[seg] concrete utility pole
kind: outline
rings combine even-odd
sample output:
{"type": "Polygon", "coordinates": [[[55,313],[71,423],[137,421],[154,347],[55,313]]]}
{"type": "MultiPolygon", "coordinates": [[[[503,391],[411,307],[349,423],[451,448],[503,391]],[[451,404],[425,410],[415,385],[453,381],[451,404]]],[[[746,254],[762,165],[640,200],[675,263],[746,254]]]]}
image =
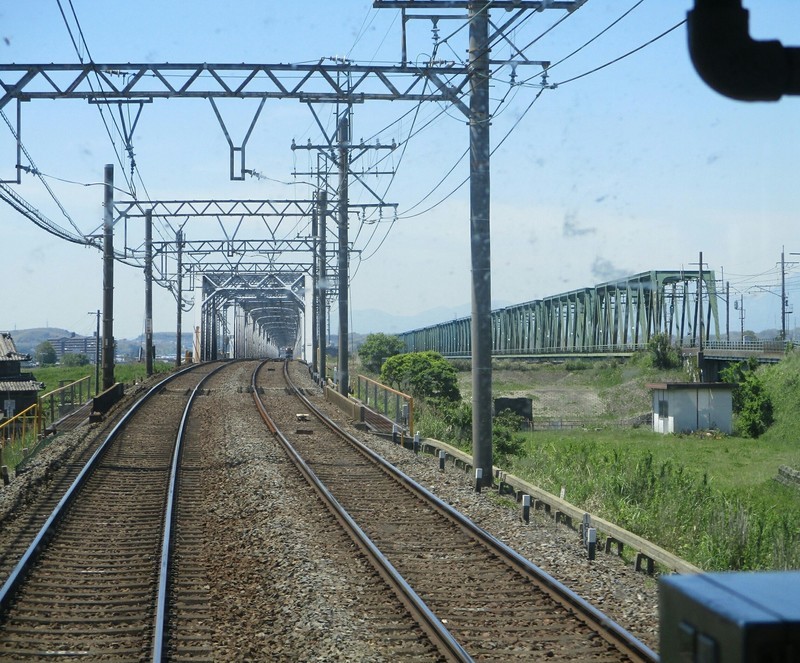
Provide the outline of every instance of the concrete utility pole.
{"type": "Polygon", "coordinates": [[[183,233],[179,229],[176,234],[177,256],[176,289],[177,308],[176,317],[176,354],[175,367],[181,367],[182,338],[182,261],[183,233]]]}
{"type": "MultiPolygon", "coordinates": [[[[554,0],[550,2],[532,2],[528,0],[495,0],[491,3],[475,0],[429,0],[422,2],[411,0],[373,0],[373,7],[418,10],[426,9],[445,10],[467,9],[469,26],[469,61],[467,70],[470,89],[469,109],[456,100],[455,105],[467,117],[470,130],[470,203],[472,310],[471,331],[473,405],[473,466],[482,470],[482,485],[491,486],[493,481],[492,440],[492,370],[490,208],[490,128],[489,89],[492,64],[507,64],[507,61],[493,62],[490,58],[489,9],[505,10],[512,13],[511,18],[498,27],[492,38],[502,37],[511,45],[506,30],[527,11],[542,11],[547,8],[573,11],[582,5],[583,1],[554,0]]],[[[439,13],[433,16],[403,14],[403,62],[406,56],[406,18],[460,18],[439,13]]],[[[516,51],[522,56],[519,63],[541,66],[545,72],[550,62],[528,60],[521,51],[516,51]]]]}
{"type": "Polygon", "coordinates": [[[489,17],[486,2],[474,2],[469,5],[469,19],[470,141],[470,209],[472,284],[472,316],[471,321],[472,343],[473,429],[473,464],[475,469],[482,468],[482,485],[491,486],[493,465],[492,448],[491,282],[490,219],[490,184],[489,41],[488,37],[489,17]]]}
{"type": "MultiPolygon", "coordinates": [[[[397,208],[395,204],[386,203],[356,174],[354,178],[378,199],[377,203],[363,203],[351,206],[349,200],[349,179],[353,163],[372,150],[394,150],[397,146],[394,140],[388,145],[359,143],[354,145],[351,139],[352,129],[349,121],[350,105],[338,123],[335,137],[326,138],[326,144],[296,144],[293,140],[291,150],[317,150],[327,161],[329,153],[332,161],[338,166],[339,182],[336,205],[338,212],[337,254],[339,317],[339,341],[338,358],[340,379],[339,384],[340,393],[348,394],[342,384],[341,375],[349,384],[349,294],[348,290],[349,276],[349,210],[354,207],[365,213],[369,209],[397,208]],[[332,156],[334,148],[337,148],[337,157],[332,156]]],[[[314,265],[319,260],[318,280],[327,284],[324,273],[326,257],[324,253],[327,240],[323,209],[327,203],[326,181],[327,171],[319,170],[303,173],[295,171],[294,175],[315,175],[321,183],[315,206],[319,233],[312,231],[315,258],[314,265]]],[[[320,290],[320,298],[315,316],[324,315],[325,304],[324,292],[320,290]]],[[[326,339],[324,318],[320,323],[318,339],[326,339]]],[[[394,171],[369,171],[375,174],[393,174],[394,171]]],[[[325,341],[320,341],[323,355],[326,347],[325,341]]],[[[325,371],[320,368],[320,375],[324,381],[325,371]]],[[[311,368],[316,372],[316,365],[311,368]]]]}
{"type": "Polygon", "coordinates": [[[339,394],[348,395],[349,391],[349,356],[348,347],[349,325],[348,315],[349,299],[349,282],[348,211],[349,193],[348,189],[350,133],[349,128],[349,115],[350,109],[348,105],[340,119],[338,130],[339,168],[338,206],[338,273],[339,285],[338,290],[339,308],[338,373],[339,379],[338,388],[339,394]]]}
{"type": "Polygon", "coordinates": [[[152,214],[150,209],[147,209],[145,217],[145,263],[144,267],[145,281],[145,324],[146,374],[150,377],[153,373],[153,350],[152,289],[153,285],[152,272],[153,268],[152,233],[152,214]]]}
{"type": "Polygon", "coordinates": [[[113,334],[113,274],[114,260],[113,237],[113,215],[114,211],[113,192],[113,183],[114,169],[113,164],[106,164],[104,172],[104,233],[103,256],[103,356],[102,360],[103,386],[103,391],[112,387],[114,383],[114,362],[115,344],[113,334]]]}
{"type": "Polygon", "coordinates": [[[319,330],[318,334],[320,347],[319,362],[319,376],[323,383],[325,382],[327,368],[326,363],[327,333],[327,243],[326,239],[327,227],[327,191],[321,190],[318,197],[319,213],[318,211],[319,231],[318,255],[319,259],[319,279],[318,283],[319,293],[319,330]]]}
{"type": "Polygon", "coordinates": [[[700,382],[704,382],[704,366],[703,337],[703,329],[704,325],[703,318],[703,298],[702,294],[703,284],[703,254],[701,250],[699,253],[699,270],[697,296],[698,300],[699,317],[698,352],[697,356],[698,370],[700,378],[700,382]]]}
{"type": "Polygon", "coordinates": [[[785,248],[782,246],[781,257],[781,340],[786,341],[786,314],[787,304],[785,280],[785,248]]]}
{"type": "Polygon", "coordinates": [[[317,374],[319,366],[319,360],[318,356],[319,346],[318,326],[317,325],[319,300],[319,285],[318,272],[319,266],[318,262],[319,240],[318,210],[316,206],[312,210],[312,243],[313,249],[312,272],[312,297],[311,328],[312,332],[311,341],[312,348],[311,365],[312,375],[317,374]]]}

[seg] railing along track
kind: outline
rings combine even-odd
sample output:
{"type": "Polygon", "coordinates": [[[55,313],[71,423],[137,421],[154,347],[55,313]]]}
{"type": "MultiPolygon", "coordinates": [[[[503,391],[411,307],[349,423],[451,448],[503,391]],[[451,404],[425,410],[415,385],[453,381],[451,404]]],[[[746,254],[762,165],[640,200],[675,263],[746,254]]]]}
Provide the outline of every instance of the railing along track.
{"type": "Polygon", "coordinates": [[[404,578],[403,582],[424,600],[428,610],[474,660],[530,661],[539,658],[554,661],[658,661],[656,654],[614,622],[562,584],[480,528],[341,429],[292,384],[285,369],[286,382],[316,421],[302,422],[303,434],[294,436],[293,443],[308,469],[356,522],[377,549],[404,578]]]}
{"type": "Polygon", "coordinates": [[[160,659],[165,609],[158,587],[165,591],[168,562],[161,560],[161,553],[168,552],[170,537],[164,530],[172,519],[163,515],[170,507],[180,451],[175,448],[199,383],[225,365],[205,364],[176,373],[156,385],[123,416],[72,483],[0,590],[0,656],[5,660],[73,656],[88,659],[160,659]]]}

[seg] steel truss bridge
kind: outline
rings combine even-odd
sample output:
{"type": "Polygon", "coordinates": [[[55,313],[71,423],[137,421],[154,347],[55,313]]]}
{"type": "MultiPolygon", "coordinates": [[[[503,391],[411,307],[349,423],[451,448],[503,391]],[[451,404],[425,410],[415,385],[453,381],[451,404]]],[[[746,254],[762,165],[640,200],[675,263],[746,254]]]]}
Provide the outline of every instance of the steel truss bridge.
{"type": "MultiPolygon", "coordinates": [[[[516,356],[626,354],[646,348],[648,341],[657,334],[667,334],[673,343],[695,347],[711,338],[719,338],[718,310],[714,271],[646,271],[631,277],[491,311],[492,356],[516,356]]],[[[466,317],[399,334],[409,352],[434,350],[448,357],[469,357],[471,353],[471,319],[466,317]]]]}

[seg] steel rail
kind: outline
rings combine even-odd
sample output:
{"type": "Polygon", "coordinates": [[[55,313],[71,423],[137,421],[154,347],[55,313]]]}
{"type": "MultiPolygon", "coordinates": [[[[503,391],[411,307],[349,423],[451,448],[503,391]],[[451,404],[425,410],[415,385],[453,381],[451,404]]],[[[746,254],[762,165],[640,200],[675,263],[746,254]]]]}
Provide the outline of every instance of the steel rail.
{"type": "Polygon", "coordinates": [[[419,484],[341,428],[319,409],[289,380],[288,372],[285,368],[284,374],[290,389],[326,426],[346,440],[367,458],[380,466],[382,470],[415,493],[424,501],[431,504],[483,544],[493,550],[510,565],[523,575],[530,578],[555,600],[573,609],[575,613],[593,625],[601,628],[600,635],[634,659],[654,663],[660,660],[657,654],[625,629],[545,571],[478,526],[458,511],[419,484]]]}
{"type": "MultiPolygon", "coordinates": [[[[262,362],[253,373],[251,384],[254,401],[261,416],[270,431],[284,448],[293,464],[297,467],[327,507],[367,557],[378,572],[392,588],[421,627],[449,660],[467,663],[474,661],[471,657],[383,554],[324,485],[296,451],[291,443],[275,425],[259,395],[257,387],[257,380],[260,370],[268,362],[262,362]]],[[[284,377],[295,395],[299,395],[288,377],[288,361],[284,361],[284,377]]]]}
{"type": "Polygon", "coordinates": [[[172,565],[172,557],[171,553],[175,520],[175,505],[177,490],[177,483],[180,471],[180,463],[188,418],[195,399],[200,389],[211,377],[231,363],[222,364],[203,377],[194,388],[185,407],[176,437],[176,441],[172,459],[165,514],[159,570],[159,574],[152,654],[152,663],[160,663],[165,653],[166,640],[165,636],[168,616],[168,603],[169,576],[172,565]]]}
{"type": "Polygon", "coordinates": [[[69,507],[99,461],[115,439],[142,405],[159,392],[168,383],[185,373],[195,369],[198,365],[193,365],[172,374],[154,386],[132,406],[117,423],[80,472],[45,522],[5,582],[0,590],[0,614],[7,610],[20,584],[49,541],[56,526],[69,507]]]}

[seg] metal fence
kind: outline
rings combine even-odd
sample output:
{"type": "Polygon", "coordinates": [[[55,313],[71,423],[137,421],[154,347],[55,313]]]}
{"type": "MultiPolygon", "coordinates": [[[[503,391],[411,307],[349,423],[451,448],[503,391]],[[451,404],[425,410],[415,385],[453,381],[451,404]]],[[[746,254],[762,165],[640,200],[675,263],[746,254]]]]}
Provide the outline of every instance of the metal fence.
{"type": "Polygon", "coordinates": [[[92,375],[62,386],[39,397],[39,404],[41,408],[43,431],[48,433],[57,422],[68,416],[73,412],[84,405],[92,396],[92,375]]]}
{"type": "Polygon", "coordinates": [[[12,469],[16,467],[23,459],[27,455],[28,449],[32,448],[38,441],[40,432],[42,429],[39,404],[34,404],[0,424],[0,466],[6,466],[12,469]]]}
{"type": "Polygon", "coordinates": [[[413,397],[393,389],[362,375],[357,375],[355,383],[355,391],[353,395],[367,407],[377,412],[398,425],[403,430],[413,435],[414,431],[414,418],[413,397]]]}
{"type": "Polygon", "coordinates": [[[13,469],[34,449],[45,435],[55,431],[56,424],[89,401],[92,396],[92,377],[88,376],[79,380],[62,386],[39,397],[37,402],[14,416],[0,423],[0,465],[13,469]]]}

